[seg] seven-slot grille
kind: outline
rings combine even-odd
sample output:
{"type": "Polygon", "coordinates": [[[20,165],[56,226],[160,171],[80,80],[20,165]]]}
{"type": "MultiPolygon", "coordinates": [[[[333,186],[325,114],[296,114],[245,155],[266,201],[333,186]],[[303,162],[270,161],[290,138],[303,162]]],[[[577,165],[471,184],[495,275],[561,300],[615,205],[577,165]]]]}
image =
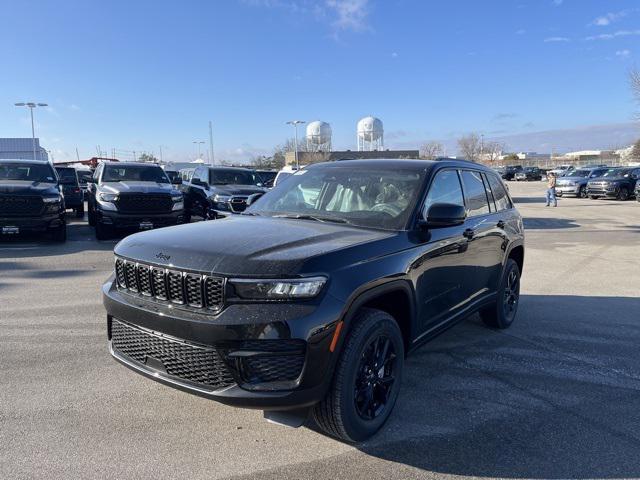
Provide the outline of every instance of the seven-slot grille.
{"type": "Polygon", "coordinates": [[[127,291],[180,305],[217,311],[223,307],[224,301],[224,278],[163,268],[117,258],[114,265],[118,287],[127,291]]]}
{"type": "Polygon", "coordinates": [[[43,203],[42,198],[38,196],[19,195],[0,195],[0,216],[32,216],[39,215],[43,209],[43,203]]]}
{"type": "Polygon", "coordinates": [[[155,195],[147,194],[120,193],[116,203],[119,211],[123,213],[147,213],[151,214],[160,213],[168,213],[172,211],[173,206],[173,202],[170,195],[166,194],[159,194],[155,195]]]}
{"type": "Polygon", "coordinates": [[[232,196],[229,203],[230,207],[233,212],[243,212],[247,207],[247,198],[249,197],[243,196],[232,196]]]}
{"type": "Polygon", "coordinates": [[[235,383],[232,375],[218,352],[214,348],[193,344],[164,336],[112,319],[111,324],[111,339],[114,350],[142,364],[146,364],[149,357],[161,362],[167,374],[171,375],[185,381],[216,389],[227,387],[235,383]]]}

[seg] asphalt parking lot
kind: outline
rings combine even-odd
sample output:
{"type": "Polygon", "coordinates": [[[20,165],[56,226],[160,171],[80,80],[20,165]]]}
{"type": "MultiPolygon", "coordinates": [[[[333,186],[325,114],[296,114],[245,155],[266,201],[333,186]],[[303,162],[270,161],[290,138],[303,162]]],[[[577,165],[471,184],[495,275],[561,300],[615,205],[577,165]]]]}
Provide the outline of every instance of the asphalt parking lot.
{"type": "Polygon", "coordinates": [[[475,316],[439,337],[409,359],[398,404],[385,429],[372,440],[357,446],[342,444],[315,431],[312,426],[293,430],[264,422],[261,412],[229,408],[149,381],[114,362],[107,353],[105,317],[101,303],[100,286],[111,270],[114,241],[96,242],[91,228],[75,219],[70,223],[68,243],[61,245],[15,240],[0,243],[0,478],[157,478],[329,478],[336,479],[482,477],[537,478],[639,478],[640,472],[640,203],[560,198],[558,208],[544,207],[542,182],[510,183],[510,189],[525,219],[527,246],[520,309],[515,325],[506,331],[489,330],[475,316]]]}

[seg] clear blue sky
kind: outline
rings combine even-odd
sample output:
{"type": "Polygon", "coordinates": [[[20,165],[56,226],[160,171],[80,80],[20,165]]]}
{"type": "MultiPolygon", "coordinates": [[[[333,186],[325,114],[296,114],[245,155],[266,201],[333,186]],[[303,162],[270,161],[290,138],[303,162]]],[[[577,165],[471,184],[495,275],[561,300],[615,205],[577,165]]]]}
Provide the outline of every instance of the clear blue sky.
{"type": "MultiPolygon", "coordinates": [[[[370,113],[384,120],[387,147],[410,147],[432,138],[452,142],[460,134],[474,130],[490,137],[518,138],[531,132],[610,125],[614,136],[619,128],[628,130],[636,112],[627,80],[627,70],[637,64],[640,53],[640,5],[639,1],[539,0],[467,1],[379,0],[111,1],[0,1],[4,19],[0,34],[0,136],[30,136],[27,111],[14,107],[13,102],[29,100],[48,102],[52,108],[36,111],[38,134],[59,160],[74,157],[76,145],[82,157],[94,156],[97,144],[110,152],[112,148],[156,152],[161,144],[166,156],[177,160],[194,156],[193,139],[208,140],[207,120],[213,120],[216,155],[237,161],[265,152],[292,135],[284,121],[294,118],[308,120],[321,119],[332,123],[335,147],[355,149],[355,122],[370,113]]],[[[584,140],[575,140],[575,148],[589,146],[589,128],[584,128],[584,140]]]]}

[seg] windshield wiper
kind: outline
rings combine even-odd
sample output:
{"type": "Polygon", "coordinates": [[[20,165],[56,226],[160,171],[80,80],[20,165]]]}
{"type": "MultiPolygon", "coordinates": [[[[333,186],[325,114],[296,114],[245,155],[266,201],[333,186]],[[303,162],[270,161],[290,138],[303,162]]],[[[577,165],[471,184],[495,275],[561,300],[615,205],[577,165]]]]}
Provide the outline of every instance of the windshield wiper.
{"type": "Polygon", "coordinates": [[[302,220],[310,220],[322,222],[328,222],[346,224],[350,224],[347,220],[341,218],[326,216],[317,216],[306,214],[280,214],[278,215],[274,215],[273,218],[301,219],[302,220]]]}

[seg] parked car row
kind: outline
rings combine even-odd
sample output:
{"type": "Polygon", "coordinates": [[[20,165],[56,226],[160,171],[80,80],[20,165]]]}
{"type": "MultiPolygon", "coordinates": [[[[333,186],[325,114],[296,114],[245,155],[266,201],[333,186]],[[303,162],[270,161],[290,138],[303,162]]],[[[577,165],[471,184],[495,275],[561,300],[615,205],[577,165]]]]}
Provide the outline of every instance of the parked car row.
{"type": "Polygon", "coordinates": [[[634,196],[640,201],[640,197],[637,196],[637,185],[640,178],[640,167],[627,167],[605,168],[578,169],[557,179],[556,192],[558,196],[570,195],[575,197],[596,199],[601,198],[614,198],[620,200],[626,200],[634,196]]]}

